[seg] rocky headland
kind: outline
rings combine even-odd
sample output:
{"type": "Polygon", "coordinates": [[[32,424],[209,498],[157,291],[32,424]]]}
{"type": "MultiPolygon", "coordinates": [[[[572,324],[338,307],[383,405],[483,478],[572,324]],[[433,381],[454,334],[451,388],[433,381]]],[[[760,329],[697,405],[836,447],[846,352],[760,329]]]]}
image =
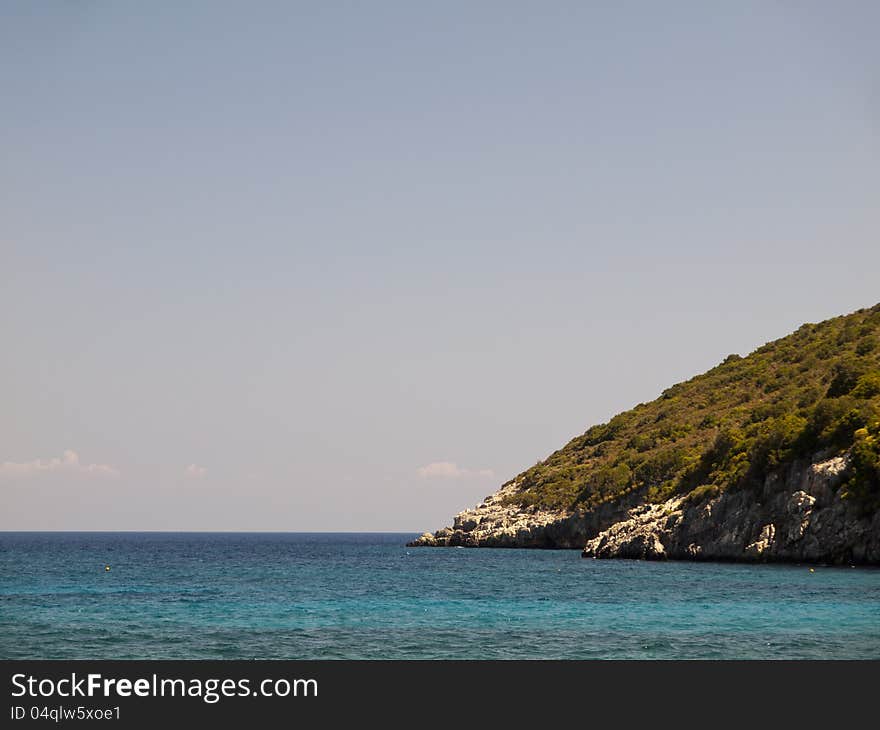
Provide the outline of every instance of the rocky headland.
{"type": "Polygon", "coordinates": [[[839,488],[848,463],[840,456],[814,463],[792,465],[785,473],[768,476],[759,494],[743,491],[680,496],[655,504],[643,502],[638,495],[593,510],[571,512],[543,510],[536,507],[522,509],[507,502],[516,485],[510,485],[487,497],[480,505],[457,514],[452,525],[432,533],[425,533],[408,545],[419,547],[498,547],[564,549],[581,549],[583,557],[599,558],[801,562],[836,564],[880,564],[880,511],[868,516],[841,496],[839,488]]]}
{"type": "Polygon", "coordinates": [[[606,558],[816,562],[834,564],[880,564],[880,305],[817,324],[805,324],[791,335],[762,346],[748,356],[731,355],[710,371],[667,389],[655,401],[640,404],[591,429],[507,483],[475,507],[458,513],[450,526],[424,534],[409,545],[423,547],[508,547],[582,550],[584,557],[606,558]]]}
{"type": "Polygon", "coordinates": [[[515,481],[486,498],[483,502],[471,509],[465,510],[456,515],[451,526],[443,528],[433,533],[427,532],[407,545],[415,547],[504,547],[560,549],[582,549],[587,540],[627,516],[627,510],[639,502],[634,498],[590,511],[541,509],[537,506],[523,507],[511,502],[510,498],[516,495],[519,486],[515,481]]]}

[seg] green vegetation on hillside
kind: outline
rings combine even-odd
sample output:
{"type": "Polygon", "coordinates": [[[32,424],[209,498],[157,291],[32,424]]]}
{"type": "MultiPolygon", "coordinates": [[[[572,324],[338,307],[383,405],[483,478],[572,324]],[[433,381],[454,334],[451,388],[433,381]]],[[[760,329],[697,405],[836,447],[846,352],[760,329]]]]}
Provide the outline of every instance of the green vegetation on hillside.
{"type": "Polygon", "coordinates": [[[657,400],[636,407],[592,428],[516,478],[519,488],[508,502],[557,509],[590,508],[642,489],[650,501],[661,501],[677,494],[688,494],[688,500],[700,500],[726,490],[760,486],[768,474],[798,458],[849,452],[852,459],[842,493],[870,511],[880,506],[880,304],[817,324],[805,324],[789,336],[764,345],[746,357],[731,355],[710,371],[667,389],[657,400]]]}

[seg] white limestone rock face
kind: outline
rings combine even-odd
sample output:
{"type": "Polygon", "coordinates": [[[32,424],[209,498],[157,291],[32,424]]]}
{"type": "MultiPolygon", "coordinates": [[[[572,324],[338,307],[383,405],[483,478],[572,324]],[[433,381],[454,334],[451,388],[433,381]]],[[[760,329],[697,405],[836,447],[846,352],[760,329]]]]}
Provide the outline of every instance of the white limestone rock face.
{"type": "Polygon", "coordinates": [[[587,539],[624,516],[625,508],[611,505],[587,512],[581,511],[546,510],[507,503],[507,499],[518,492],[519,484],[513,481],[485,498],[482,503],[455,516],[452,525],[432,533],[426,533],[408,545],[416,547],[516,547],[582,549],[587,539]]]}
{"type": "Polygon", "coordinates": [[[838,488],[847,467],[846,457],[838,456],[831,459],[807,464],[793,464],[785,474],[768,477],[761,491],[729,491],[698,504],[691,504],[686,499],[676,498],[659,505],[642,506],[630,511],[626,518],[587,541],[583,553],[584,557],[605,558],[690,559],[760,561],[818,562],[835,564],[880,563],[880,514],[862,515],[856,506],[842,499],[838,488]]]}

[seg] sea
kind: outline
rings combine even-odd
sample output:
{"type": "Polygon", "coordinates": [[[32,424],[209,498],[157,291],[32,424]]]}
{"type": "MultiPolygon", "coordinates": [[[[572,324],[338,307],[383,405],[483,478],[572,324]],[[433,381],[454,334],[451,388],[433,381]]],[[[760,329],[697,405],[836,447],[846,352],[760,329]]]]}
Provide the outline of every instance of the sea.
{"type": "Polygon", "coordinates": [[[579,551],[559,550],[407,548],[411,534],[296,533],[0,533],[0,659],[836,659],[880,659],[880,570],[874,568],[581,559],[579,551]]]}

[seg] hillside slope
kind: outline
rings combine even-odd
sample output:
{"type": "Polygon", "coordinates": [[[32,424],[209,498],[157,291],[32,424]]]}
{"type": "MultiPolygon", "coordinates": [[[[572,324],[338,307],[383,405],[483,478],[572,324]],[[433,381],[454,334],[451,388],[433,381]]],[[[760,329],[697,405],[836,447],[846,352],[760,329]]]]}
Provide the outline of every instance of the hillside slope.
{"type": "Polygon", "coordinates": [[[787,337],[766,344],[746,357],[731,355],[712,370],[666,389],[658,399],[619,414],[606,423],[593,427],[506,484],[477,507],[459,514],[451,527],[421,536],[414,545],[517,546],[586,548],[585,554],[600,557],[680,557],[880,562],[878,507],[880,503],[880,305],[815,324],[806,324],[787,337]],[[799,513],[800,527],[788,527],[799,513]],[[810,509],[790,506],[799,501],[810,509]]]}

